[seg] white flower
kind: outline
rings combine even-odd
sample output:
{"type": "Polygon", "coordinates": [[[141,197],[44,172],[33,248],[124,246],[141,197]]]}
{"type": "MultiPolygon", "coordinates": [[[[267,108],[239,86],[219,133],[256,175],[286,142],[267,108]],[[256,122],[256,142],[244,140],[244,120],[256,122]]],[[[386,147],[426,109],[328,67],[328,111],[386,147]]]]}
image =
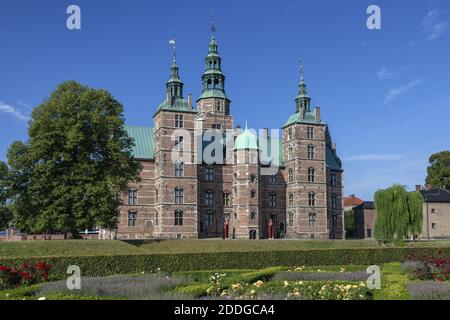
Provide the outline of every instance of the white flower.
{"type": "Polygon", "coordinates": [[[8,298],[10,297],[10,294],[6,293],[8,294],[5,294],[5,297],[8,298]]]}
{"type": "Polygon", "coordinates": [[[42,300],[40,301],[46,300],[46,297],[41,297],[37,300],[42,300]]]}

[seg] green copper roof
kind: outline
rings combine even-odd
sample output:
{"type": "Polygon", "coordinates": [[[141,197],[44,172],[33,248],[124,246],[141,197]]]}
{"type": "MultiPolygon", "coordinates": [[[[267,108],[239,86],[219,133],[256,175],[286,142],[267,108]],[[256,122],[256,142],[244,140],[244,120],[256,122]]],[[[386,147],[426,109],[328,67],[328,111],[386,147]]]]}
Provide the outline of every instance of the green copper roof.
{"type": "Polygon", "coordinates": [[[228,99],[227,95],[226,94],[223,90],[217,89],[207,89],[203,91],[199,99],[213,98],[217,98],[228,99]]]}
{"type": "Polygon", "coordinates": [[[318,124],[325,124],[321,121],[317,122],[315,118],[315,116],[314,112],[306,112],[304,118],[305,119],[300,119],[300,113],[298,112],[289,117],[288,121],[284,124],[283,128],[296,123],[318,124]]]}
{"type": "Polygon", "coordinates": [[[253,150],[258,149],[258,147],[257,136],[251,132],[246,128],[236,139],[235,141],[234,150],[250,149],[253,150]]]}
{"type": "Polygon", "coordinates": [[[153,128],[149,127],[131,126],[125,126],[125,129],[129,137],[133,139],[135,145],[133,148],[132,154],[134,158],[139,159],[150,160],[154,159],[154,141],[153,128]]]}
{"type": "Polygon", "coordinates": [[[168,102],[167,99],[162,103],[158,106],[157,112],[164,110],[174,111],[181,112],[191,112],[196,113],[196,111],[191,107],[189,105],[188,101],[184,99],[178,97],[174,97],[174,100],[171,106],[168,102]]]}

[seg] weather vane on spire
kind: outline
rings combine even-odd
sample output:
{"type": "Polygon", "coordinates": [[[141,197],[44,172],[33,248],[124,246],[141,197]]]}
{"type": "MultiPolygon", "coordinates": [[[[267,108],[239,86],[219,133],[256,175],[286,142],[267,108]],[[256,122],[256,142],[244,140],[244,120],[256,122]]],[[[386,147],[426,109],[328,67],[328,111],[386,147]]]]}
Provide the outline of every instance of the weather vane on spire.
{"type": "Polygon", "coordinates": [[[169,42],[169,44],[173,46],[173,61],[175,64],[176,60],[176,39],[175,34],[172,39],[169,42]]]}
{"type": "Polygon", "coordinates": [[[301,55],[300,60],[300,67],[301,81],[304,81],[304,62],[303,55],[301,55]]]}
{"type": "Polygon", "coordinates": [[[213,36],[215,35],[216,31],[216,23],[214,13],[212,15],[211,28],[211,32],[213,36]]]}

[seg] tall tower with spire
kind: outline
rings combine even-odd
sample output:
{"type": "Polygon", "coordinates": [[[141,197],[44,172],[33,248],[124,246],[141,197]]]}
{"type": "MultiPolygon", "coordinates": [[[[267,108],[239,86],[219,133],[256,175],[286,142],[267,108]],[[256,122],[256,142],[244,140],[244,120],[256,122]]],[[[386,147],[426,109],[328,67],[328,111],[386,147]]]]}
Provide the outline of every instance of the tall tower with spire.
{"type": "Polygon", "coordinates": [[[217,114],[226,115],[230,115],[230,101],[225,90],[225,80],[226,78],[222,71],[222,60],[218,50],[218,45],[216,41],[216,29],[215,20],[213,17],[211,28],[211,37],[209,45],[208,53],[205,59],[205,70],[202,76],[202,93],[198,100],[198,104],[199,112],[213,112],[217,114]]]}
{"type": "Polygon", "coordinates": [[[295,99],[296,110],[283,127],[283,137],[284,157],[286,169],[284,173],[286,184],[286,220],[287,224],[286,233],[287,238],[322,239],[329,238],[328,216],[327,209],[327,183],[326,160],[326,124],[321,122],[319,108],[315,108],[313,113],[311,109],[311,99],[307,92],[307,87],[304,75],[303,59],[300,65],[300,75],[299,92],[295,99]]]}
{"type": "MultiPolygon", "coordinates": [[[[222,237],[226,229],[233,214],[233,166],[225,164],[230,164],[233,158],[233,148],[228,146],[224,149],[223,158],[218,161],[213,163],[209,163],[203,158],[197,167],[199,186],[198,202],[199,210],[199,236],[204,238],[207,237],[222,237]],[[216,182],[221,180],[221,184],[216,182]]],[[[197,102],[198,112],[196,120],[196,129],[200,132],[204,133],[211,130],[217,133],[225,134],[225,132],[233,129],[233,118],[230,113],[230,101],[225,91],[225,76],[222,72],[222,59],[219,54],[218,47],[216,40],[216,27],[215,20],[213,17],[211,27],[211,36],[207,55],[205,59],[205,70],[202,76],[202,92],[197,102]]],[[[206,142],[202,142],[197,145],[205,146],[206,142]]]]}
{"type": "MultiPolygon", "coordinates": [[[[154,153],[154,176],[148,178],[154,178],[155,206],[155,220],[153,233],[155,237],[174,239],[183,238],[198,238],[197,191],[197,167],[194,161],[195,157],[195,150],[193,146],[194,136],[194,123],[197,112],[193,108],[191,95],[186,101],[183,96],[183,83],[180,78],[176,56],[175,39],[170,42],[173,46],[173,60],[170,69],[170,77],[166,84],[166,97],[157,109],[154,115],[153,145],[154,153]],[[174,159],[174,150],[176,155],[174,159]]],[[[142,174],[149,175],[153,170],[147,170],[142,174]]]]}

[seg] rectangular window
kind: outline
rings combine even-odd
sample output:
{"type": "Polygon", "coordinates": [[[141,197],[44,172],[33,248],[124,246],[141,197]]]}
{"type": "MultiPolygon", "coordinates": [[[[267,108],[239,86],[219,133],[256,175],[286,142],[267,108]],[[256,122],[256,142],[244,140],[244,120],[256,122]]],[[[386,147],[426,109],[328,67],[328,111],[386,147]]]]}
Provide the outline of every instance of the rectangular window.
{"type": "Polygon", "coordinates": [[[332,215],[332,228],[336,228],[337,226],[337,215],[332,215]]]}
{"type": "Polygon", "coordinates": [[[337,195],[331,195],[331,209],[336,210],[338,206],[337,203],[337,195]]]}
{"type": "Polygon", "coordinates": [[[310,192],[308,195],[308,203],[310,207],[314,207],[316,204],[316,196],[314,192],[310,192]]]}
{"type": "Polygon", "coordinates": [[[213,221],[214,216],[212,212],[208,212],[206,216],[207,216],[207,226],[211,226],[210,227],[214,225],[214,221],[213,221]]]}
{"type": "Polygon", "coordinates": [[[175,128],[183,128],[183,115],[180,115],[176,114],[175,117],[175,128]]]}
{"type": "Polygon", "coordinates": [[[184,200],[184,192],[182,188],[176,188],[175,191],[175,203],[178,204],[183,204],[184,200]]]}
{"type": "Polygon", "coordinates": [[[367,236],[368,238],[372,238],[372,229],[367,229],[367,236]]]}
{"type": "Polygon", "coordinates": [[[205,170],[205,180],[208,181],[213,181],[214,179],[214,169],[211,167],[207,167],[205,170]]]}
{"type": "Polygon", "coordinates": [[[269,196],[269,207],[271,208],[275,208],[277,205],[276,194],[274,193],[270,193],[269,196]]]}
{"type": "Polygon", "coordinates": [[[271,184],[275,184],[276,182],[276,175],[270,175],[269,178],[269,183],[271,184]]]}
{"type": "Polygon", "coordinates": [[[137,216],[137,212],[135,211],[131,211],[129,212],[128,213],[128,226],[130,227],[134,227],[136,226],[137,216]]]}
{"type": "Polygon", "coordinates": [[[136,205],[137,203],[137,189],[133,188],[132,188],[128,190],[128,204],[131,205],[136,205]]]}
{"type": "Polygon", "coordinates": [[[184,150],[183,149],[183,145],[184,137],[182,136],[178,136],[176,137],[175,138],[175,150],[180,151],[184,150]]]}
{"type": "Polygon", "coordinates": [[[312,213],[310,214],[309,215],[309,227],[315,227],[316,225],[316,214],[312,213]]]}
{"type": "Polygon", "coordinates": [[[294,226],[294,215],[293,213],[289,213],[288,225],[292,227],[294,226]]]}
{"type": "Polygon", "coordinates": [[[307,154],[308,159],[314,159],[315,157],[315,147],[313,145],[309,145],[308,147],[307,154]]]}
{"type": "Polygon", "coordinates": [[[183,177],[184,173],[184,164],[182,162],[179,162],[175,163],[175,176],[178,177],[183,177]]]}
{"type": "Polygon", "coordinates": [[[312,127],[307,127],[307,139],[314,139],[314,128],[312,127]]]}
{"type": "Polygon", "coordinates": [[[223,196],[223,205],[226,206],[230,206],[230,194],[228,193],[224,193],[223,196]]]}
{"type": "Polygon", "coordinates": [[[222,125],[220,124],[212,124],[212,129],[219,130],[223,129],[222,128],[222,125]]]}
{"type": "Polygon", "coordinates": [[[174,225],[177,226],[183,226],[183,220],[184,216],[183,215],[183,211],[179,210],[176,210],[175,212],[174,221],[174,225]]]}
{"type": "Polygon", "coordinates": [[[214,195],[212,191],[208,191],[207,193],[206,191],[205,198],[205,205],[208,206],[213,206],[213,195],[214,195]]]}
{"type": "Polygon", "coordinates": [[[337,184],[336,174],[331,174],[330,179],[330,185],[333,187],[335,187],[337,184]]]}

